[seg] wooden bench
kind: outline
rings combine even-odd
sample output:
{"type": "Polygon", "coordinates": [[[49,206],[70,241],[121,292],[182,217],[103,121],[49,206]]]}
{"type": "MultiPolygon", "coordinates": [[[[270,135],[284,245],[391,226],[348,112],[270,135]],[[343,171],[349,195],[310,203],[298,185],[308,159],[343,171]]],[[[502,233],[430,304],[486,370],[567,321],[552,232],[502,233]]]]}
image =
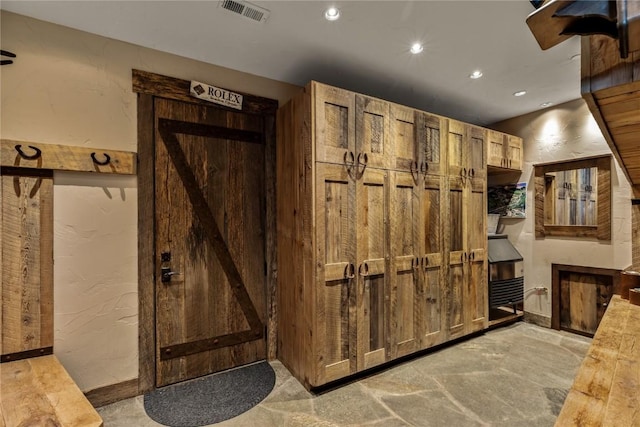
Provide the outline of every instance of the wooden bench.
{"type": "Polygon", "coordinates": [[[614,294],[600,323],[587,354],[577,374],[555,425],[557,427],[580,426],[625,427],[640,426],[640,306],[633,305],[614,294]]]}
{"type": "Polygon", "coordinates": [[[102,419],[80,390],[54,355],[47,355],[0,364],[0,427],[32,426],[89,427],[103,427],[102,419]]]}

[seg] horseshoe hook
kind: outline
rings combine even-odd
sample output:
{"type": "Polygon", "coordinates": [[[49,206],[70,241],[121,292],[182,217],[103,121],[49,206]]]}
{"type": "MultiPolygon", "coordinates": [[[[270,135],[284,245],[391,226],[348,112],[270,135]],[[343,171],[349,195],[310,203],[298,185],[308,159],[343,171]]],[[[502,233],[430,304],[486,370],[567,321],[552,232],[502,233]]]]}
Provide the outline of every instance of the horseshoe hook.
{"type": "Polygon", "coordinates": [[[34,146],[29,145],[28,147],[35,151],[35,154],[31,155],[27,155],[24,151],[22,151],[22,144],[18,144],[14,146],[17,152],[18,152],[21,157],[27,160],[35,160],[39,158],[40,158],[41,154],[42,153],[40,149],[34,146]]]}
{"type": "Polygon", "coordinates": [[[94,163],[95,163],[102,166],[107,165],[110,163],[111,158],[107,153],[103,153],[105,158],[105,160],[104,161],[100,161],[96,158],[96,154],[97,153],[93,152],[91,153],[91,157],[94,163]]]}

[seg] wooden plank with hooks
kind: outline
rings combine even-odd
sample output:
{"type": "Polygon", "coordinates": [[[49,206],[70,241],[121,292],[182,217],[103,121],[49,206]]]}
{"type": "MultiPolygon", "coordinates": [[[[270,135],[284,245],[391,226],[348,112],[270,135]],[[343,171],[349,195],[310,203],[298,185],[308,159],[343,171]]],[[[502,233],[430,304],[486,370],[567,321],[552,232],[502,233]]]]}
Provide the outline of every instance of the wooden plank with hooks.
{"type": "Polygon", "coordinates": [[[5,168],[18,168],[39,169],[117,174],[136,174],[136,154],[132,152],[115,150],[40,143],[2,139],[0,143],[0,167],[5,168]]]}

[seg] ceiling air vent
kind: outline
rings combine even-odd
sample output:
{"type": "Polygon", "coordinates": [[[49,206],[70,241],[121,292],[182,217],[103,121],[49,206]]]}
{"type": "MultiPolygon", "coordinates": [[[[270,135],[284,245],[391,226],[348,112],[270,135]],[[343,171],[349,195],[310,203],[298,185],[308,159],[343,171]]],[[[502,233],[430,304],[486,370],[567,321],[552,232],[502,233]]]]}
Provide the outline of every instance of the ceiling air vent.
{"type": "Polygon", "coordinates": [[[219,6],[234,13],[238,14],[249,19],[260,22],[265,22],[268,18],[270,14],[269,10],[257,6],[248,2],[241,0],[220,0],[219,6]]]}

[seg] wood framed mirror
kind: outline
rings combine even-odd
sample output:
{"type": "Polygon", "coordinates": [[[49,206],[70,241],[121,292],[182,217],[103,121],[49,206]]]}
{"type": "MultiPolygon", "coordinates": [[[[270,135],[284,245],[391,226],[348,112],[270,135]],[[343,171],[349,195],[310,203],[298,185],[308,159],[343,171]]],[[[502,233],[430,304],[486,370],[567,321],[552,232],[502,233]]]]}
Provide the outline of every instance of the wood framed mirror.
{"type": "Polygon", "coordinates": [[[552,236],[579,238],[596,238],[600,240],[611,240],[611,155],[604,155],[534,165],[535,205],[535,232],[537,238],[552,236]]]}

